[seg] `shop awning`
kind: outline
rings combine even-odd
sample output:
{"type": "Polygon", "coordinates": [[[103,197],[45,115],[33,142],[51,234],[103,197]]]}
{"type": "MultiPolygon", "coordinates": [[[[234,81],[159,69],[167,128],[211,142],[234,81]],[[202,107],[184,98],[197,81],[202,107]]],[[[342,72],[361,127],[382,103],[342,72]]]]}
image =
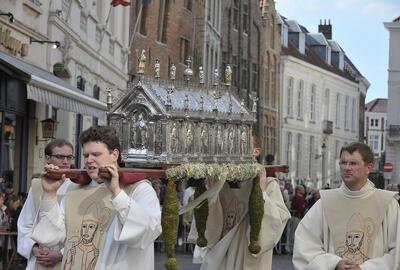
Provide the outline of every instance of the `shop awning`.
{"type": "Polygon", "coordinates": [[[26,81],[27,87],[27,98],[39,102],[47,104],[66,111],[92,116],[105,119],[107,108],[106,104],[85,94],[83,92],[51,73],[7,54],[0,52],[0,66],[4,66],[21,75],[20,79],[26,81]]]}

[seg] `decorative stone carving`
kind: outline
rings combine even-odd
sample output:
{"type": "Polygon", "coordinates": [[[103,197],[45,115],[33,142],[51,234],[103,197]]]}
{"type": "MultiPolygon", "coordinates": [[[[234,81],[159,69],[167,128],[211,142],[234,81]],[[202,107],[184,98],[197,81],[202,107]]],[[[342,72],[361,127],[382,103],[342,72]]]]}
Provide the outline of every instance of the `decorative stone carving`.
{"type": "Polygon", "coordinates": [[[176,78],[176,66],[173,64],[171,64],[170,71],[170,78],[173,82],[176,78]]]}
{"type": "Polygon", "coordinates": [[[201,130],[200,137],[200,153],[207,153],[208,147],[208,136],[207,127],[205,126],[203,126],[201,130]]]}
{"type": "Polygon", "coordinates": [[[234,129],[232,128],[230,128],[228,134],[228,152],[229,154],[233,154],[234,152],[234,129]]]}
{"type": "Polygon", "coordinates": [[[138,74],[142,74],[141,75],[145,73],[146,58],[145,51],[144,49],[143,49],[139,58],[138,69],[138,74]]]}
{"type": "Polygon", "coordinates": [[[247,129],[243,128],[240,135],[240,151],[242,155],[247,153],[247,135],[246,130],[247,129]]]}
{"type": "Polygon", "coordinates": [[[219,82],[219,71],[220,70],[216,69],[214,71],[214,86],[218,86],[219,82]]]}
{"type": "Polygon", "coordinates": [[[186,93],[185,95],[184,104],[184,109],[187,110],[189,109],[189,97],[186,93]]]}
{"type": "Polygon", "coordinates": [[[160,78],[160,62],[157,58],[156,61],[154,68],[155,72],[155,78],[158,79],[160,78]]]}
{"type": "Polygon", "coordinates": [[[217,145],[216,154],[221,154],[223,153],[224,143],[223,132],[221,126],[218,126],[217,129],[216,137],[217,145]]]}
{"type": "Polygon", "coordinates": [[[202,95],[200,98],[200,103],[199,110],[200,112],[204,111],[204,98],[202,95]]]}
{"type": "Polygon", "coordinates": [[[185,143],[185,152],[188,153],[192,153],[193,149],[193,134],[192,129],[190,125],[188,125],[186,130],[185,143]]]}
{"type": "Polygon", "coordinates": [[[199,82],[202,86],[204,83],[204,74],[203,67],[201,66],[199,66],[199,82]]]}
{"type": "Polygon", "coordinates": [[[136,149],[144,149],[147,147],[148,143],[148,127],[143,115],[143,112],[138,112],[133,116],[134,122],[133,121],[132,126],[131,130],[133,135],[131,139],[131,147],[135,148],[136,149]]]}
{"type": "Polygon", "coordinates": [[[177,127],[176,123],[173,123],[171,130],[171,141],[170,139],[171,145],[171,149],[170,149],[172,153],[177,153],[178,151],[179,139],[177,127]]]}
{"type": "Polygon", "coordinates": [[[166,104],[167,106],[171,106],[172,104],[172,98],[173,88],[171,87],[172,88],[167,88],[167,100],[166,104]]]}
{"type": "Polygon", "coordinates": [[[258,99],[255,95],[253,98],[252,108],[252,112],[254,113],[257,113],[257,103],[258,99]]]}
{"type": "Polygon", "coordinates": [[[232,80],[232,70],[230,66],[231,65],[227,65],[225,69],[225,83],[227,86],[231,86],[232,80]]]}

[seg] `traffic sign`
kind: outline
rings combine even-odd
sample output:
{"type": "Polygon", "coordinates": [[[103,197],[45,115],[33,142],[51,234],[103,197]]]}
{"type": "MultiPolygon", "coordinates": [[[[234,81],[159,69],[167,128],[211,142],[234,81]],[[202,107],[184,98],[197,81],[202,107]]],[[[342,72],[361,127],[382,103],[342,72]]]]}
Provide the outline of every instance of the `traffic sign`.
{"type": "Polygon", "coordinates": [[[392,172],[393,170],[393,164],[391,163],[385,163],[383,167],[383,171],[386,172],[392,172]]]}

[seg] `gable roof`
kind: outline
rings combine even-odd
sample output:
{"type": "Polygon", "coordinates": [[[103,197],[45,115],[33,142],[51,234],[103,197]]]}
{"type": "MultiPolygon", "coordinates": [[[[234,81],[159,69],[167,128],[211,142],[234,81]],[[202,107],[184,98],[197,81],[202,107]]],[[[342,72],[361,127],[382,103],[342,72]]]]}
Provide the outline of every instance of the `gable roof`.
{"type": "Polygon", "coordinates": [[[283,55],[290,55],[297,58],[326,70],[334,73],[351,81],[356,82],[358,81],[347,73],[348,72],[343,71],[336,67],[332,65],[328,65],[324,60],[307,45],[306,44],[305,52],[304,54],[300,53],[296,47],[289,41],[288,43],[288,47],[286,47],[282,46],[282,51],[281,51],[283,55]]]}
{"type": "Polygon", "coordinates": [[[387,103],[388,103],[386,98],[378,98],[368,102],[365,106],[365,111],[368,112],[372,112],[387,113],[387,103]]]}

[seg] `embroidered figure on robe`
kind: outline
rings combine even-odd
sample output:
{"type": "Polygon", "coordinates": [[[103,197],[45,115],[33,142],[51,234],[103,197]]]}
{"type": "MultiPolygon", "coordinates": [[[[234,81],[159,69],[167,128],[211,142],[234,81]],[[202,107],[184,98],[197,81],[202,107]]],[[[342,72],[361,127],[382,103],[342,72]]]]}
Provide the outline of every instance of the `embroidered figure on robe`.
{"type": "Polygon", "coordinates": [[[369,218],[365,218],[359,213],[354,213],[347,224],[344,246],[340,246],[335,253],[340,257],[348,259],[356,263],[361,264],[367,260],[370,259],[367,255],[370,248],[370,245],[374,230],[372,221],[369,221],[369,218]]]}
{"type": "Polygon", "coordinates": [[[99,255],[98,234],[104,234],[104,218],[107,220],[110,216],[110,210],[107,208],[103,208],[101,212],[103,216],[101,218],[97,203],[92,203],[87,209],[82,221],[80,229],[80,235],[78,240],[75,242],[76,236],[71,237],[68,241],[73,242],[72,247],[66,252],[66,259],[64,267],[64,270],[92,270],[95,268],[99,255]]]}
{"type": "Polygon", "coordinates": [[[230,202],[226,211],[224,214],[223,227],[221,238],[222,238],[237,224],[238,220],[240,220],[243,208],[240,203],[240,202],[233,198],[230,202]]]}

